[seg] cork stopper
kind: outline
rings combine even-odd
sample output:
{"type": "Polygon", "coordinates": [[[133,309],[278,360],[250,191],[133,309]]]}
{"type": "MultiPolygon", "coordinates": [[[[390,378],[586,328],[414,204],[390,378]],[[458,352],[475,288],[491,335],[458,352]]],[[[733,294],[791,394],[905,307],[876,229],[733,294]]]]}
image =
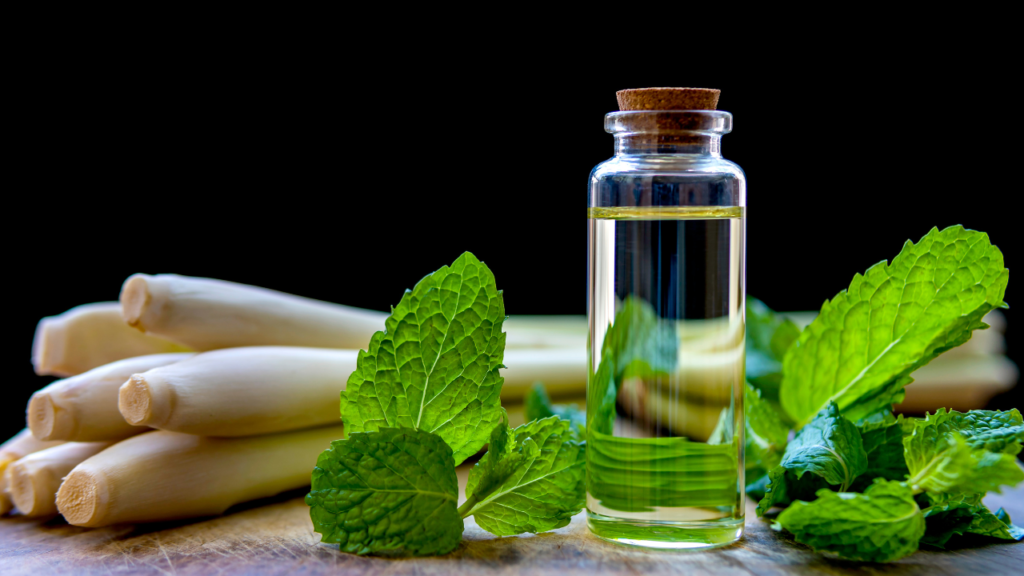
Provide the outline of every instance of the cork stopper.
{"type": "Polygon", "coordinates": [[[705,88],[671,88],[660,87],[619,90],[616,94],[620,111],[647,110],[715,110],[719,99],[720,90],[705,88]]]}

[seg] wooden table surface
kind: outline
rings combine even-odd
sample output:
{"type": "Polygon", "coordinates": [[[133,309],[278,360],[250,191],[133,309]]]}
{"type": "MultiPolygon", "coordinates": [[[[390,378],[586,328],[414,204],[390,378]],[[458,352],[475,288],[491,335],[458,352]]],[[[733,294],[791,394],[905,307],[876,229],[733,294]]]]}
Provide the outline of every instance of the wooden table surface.
{"type": "MultiPolygon", "coordinates": [[[[1024,573],[1024,543],[991,543],[987,540],[947,551],[922,550],[891,565],[845,562],[816,553],[769,528],[769,523],[755,517],[749,501],[745,538],[732,546],[705,552],[648,551],[604,542],[592,536],[586,528],[585,514],[577,515],[569,526],[551,533],[499,539],[479,529],[471,518],[467,520],[463,543],[452,553],[444,557],[405,559],[361,557],[340,553],[335,546],[322,544],[312,528],[302,491],[234,508],[222,517],[195,521],[89,529],[71,527],[59,518],[42,521],[17,516],[0,519],[0,575],[91,574],[215,574],[386,575],[397,574],[442,575],[527,574],[531,575],[616,574],[650,575],[665,574],[733,574],[752,575],[791,574],[971,574],[983,576],[1024,573]]],[[[1024,519],[1024,485],[1015,490],[985,499],[993,510],[1002,506],[1019,522],[1024,519]]],[[[460,483],[464,488],[468,467],[459,469],[460,483]]]]}

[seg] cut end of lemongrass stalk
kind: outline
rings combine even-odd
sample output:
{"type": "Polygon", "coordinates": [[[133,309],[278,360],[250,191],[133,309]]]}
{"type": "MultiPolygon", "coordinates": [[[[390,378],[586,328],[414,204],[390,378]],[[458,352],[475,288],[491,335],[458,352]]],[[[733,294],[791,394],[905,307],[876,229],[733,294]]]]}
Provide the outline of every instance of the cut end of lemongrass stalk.
{"type": "Polygon", "coordinates": [[[14,462],[7,471],[7,488],[13,505],[23,514],[27,516],[37,516],[56,512],[55,508],[50,511],[46,510],[46,503],[39,500],[43,500],[38,497],[43,491],[36,490],[33,476],[23,467],[14,462]]]}
{"type": "Polygon", "coordinates": [[[68,438],[73,436],[75,423],[73,417],[54,403],[49,393],[40,391],[33,394],[29,402],[27,412],[27,424],[33,435],[38,440],[47,441],[68,438]]]}
{"type": "Polygon", "coordinates": [[[122,415],[129,424],[136,426],[158,426],[166,421],[169,416],[171,405],[170,390],[159,382],[147,380],[144,374],[135,374],[119,389],[118,407],[122,415]]]}
{"type": "Polygon", "coordinates": [[[96,527],[102,525],[102,510],[106,510],[106,503],[109,498],[105,480],[101,475],[77,467],[64,480],[57,494],[56,504],[59,511],[69,524],[86,527],[96,527]]]}
{"type": "Polygon", "coordinates": [[[64,376],[69,375],[59,370],[55,371],[54,367],[64,356],[64,350],[66,342],[66,332],[64,322],[56,318],[43,318],[38,324],[34,337],[32,351],[32,362],[37,375],[55,375],[64,376]]]}
{"type": "Polygon", "coordinates": [[[14,461],[13,459],[0,457],[0,516],[5,515],[12,510],[13,506],[6,489],[6,476],[5,471],[7,466],[14,461]]]}
{"type": "Polygon", "coordinates": [[[128,278],[121,289],[120,300],[122,311],[122,316],[127,324],[144,331],[145,329],[142,323],[142,318],[152,298],[149,288],[147,275],[141,274],[135,274],[128,278]]]}

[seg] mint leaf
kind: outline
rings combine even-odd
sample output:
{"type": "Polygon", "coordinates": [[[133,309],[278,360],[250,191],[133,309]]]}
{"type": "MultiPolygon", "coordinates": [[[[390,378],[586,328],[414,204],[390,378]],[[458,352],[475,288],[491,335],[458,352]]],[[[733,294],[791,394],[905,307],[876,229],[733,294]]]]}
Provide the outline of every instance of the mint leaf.
{"type": "Polygon", "coordinates": [[[904,455],[911,477],[909,481],[916,490],[926,490],[934,504],[958,500],[967,495],[979,496],[989,491],[998,491],[1001,485],[1014,486],[1024,479],[1024,474],[1016,463],[1014,455],[1020,452],[1024,429],[1020,413],[1016,410],[1004,412],[994,411],[972,411],[965,413],[941,409],[923,419],[909,419],[905,421],[904,455]]]}
{"type": "Polygon", "coordinates": [[[782,378],[782,361],[788,348],[799,337],[800,329],[790,320],[774,312],[758,299],[748,296],[746,300],[746,377],[749,382],[763,393],[764,397],[774,401],[778,401],[779,389],[782,378]]]}
{"type": "Polygon", "coordinates": [[[994,515],[1006,526],[1007,532],[1012,539],[1020,541],[1020,540],[1024,539],[1024,529],[1021,528],[1013,524],[1009,515],[1002,507],[994,515]]]}
{"type": "Polygon", "coordinates": [[[830,402],[810,423],[801,430],[787,447],[780,464],[769,473],[769,482],[765,496],[758,505],[757,514],[762,515],[773,506],[784,505],[793,500],[806,498],[823,488],[832,487],[844,493],[868,467],[867,457],[860,434],[856,426],[840,414],[836,404],[830,402]]]}
{"type": "Polygon", "coordinates": [[[924,429],[920,432],[931,439],[957,431],[971,448],[1015,455],[1021,451],[1021,442],[1024,442],[1024,420],[1017,408],[1006,411],[972,410],[966,413],[941,408],[933,414],[927,415],[925,419],[915,419],[907,423],[908,431],[912,431],[919,427],[924,429]]]}
{"type": "Polygon", "coordinates": [[[855,420],[902,399],[904,386],[912,381],[909,375],[941,353],[968,340],[973,330],[987,327],[980,319],[993,308],[1004,306],[1003,297],[1009,276],[1000,251],[989,243],[988,235],[956,226],[941,230],[933,229],[916,244],[908,241],[891,264],[882,262],[855,276],[849,287],[824,304],[819,314],[786,353],[780,393],[781,405],[796,422],[804,423],[831,401],[836,402],[844,415],[855,420]]]}
{"type": "Polygon", "coordinates": [[[968,501],[959,501],[929,507],[923,511],[927,525],[926,533],[921,542],[943,549],[952,537],[967,534],[972,534],[1009,540],[1020,540],[1024,535],[1024,531],[1010,523],[1009,517],[1002,508],[994,515],[984,504],[973,504],[968,501]]]}
{"type": "Polygon", "coordinates": [[[867,456],[867,468],[853,484],[852,491],[863,491],[877,478],[900,481],[905,480],[909,474],[904,456],[902,415],[897,419],[888,410],[871,420],[863,421],[857,424],[867,456]]]}
{"type": "Polygon", "coordinates": [[[905,457],[911,477],[908,481],[916,491],[926,490],[935,504],[969,495],[982,495],[989,491],[999,491],[1002,485],[1014,486],[1024,479],[1024,474],[1011,454],[991,452],[980,448],[972,448],[958,431],[944,431],[933,418],[915,422],[913,431],[904,439],[905,457]]]}
{"type": "Polygon", "coordinates": [[[762,396],[761,391],[746,383],[744,395],[745,429],[745,467],[747,484],[755,486],[754,482],[780,463],[787,444],[789,429],[782,421],[778,413],[762,396]]]}
{"type": "Polygon", "coordinates": [[[814,502],[796,502],[778,516],[777,522],[793,534],[796,540],[817,550],[835,553],[844,559],[878,562],[889,562],[906,556],[917,550],[919,540],[925,532],[925,521],[909,487],[902,483],[878,479],[863,493],[837,493],[820,489],[814,502]]]}
{"type": "Polygon", "coordinates": [[[524,406],[525,418],[527,422],[554,416],[570,421],[574,427],[585,429],[586,423],[585,411],[581,410],[576,404],[566,405],[557,405],[552,403],[543,384],[538,381],[528,390],[524,399],[524,406]]]}
{"type": "Polygon", "coordinates": [[[376,430],[383,427],[411,427],[438,434],[452,447],[456,465],[479,451],[502,416],[499,395],[503,380],[498,370],[502,365],[505,335],[501,330],[505,315],[501,292],[496,289],[493,273],[471,253],[465,252],[449,267],[444,267],[421,280],[411,291],[407,291],[385,322],[386,331],[374,333],[367,351],[359,351],[356,369],[348,380],[346,391],[341,393],[341,414],[347,434],[376,430]]]}
{"type": "Polygon", "coordinates": [[[806,473],[812,473],[821,477],[830,484],[839,486],[840,491],[845,491],[867,467],[867,457],[859,432],[854,424],[839,414],[838,406],[831,402],[819,415],[800,431],[786,449],[781,466],[796,473],[798,477],[806,473]]]}
{"type": "Polygon", "coordinates": [[[1024,530],[1011,524],[1007,513],[1002,509],[999,510],[1006,519],[1005,521],[998,514],[994,514],[989,511],[987,507],[981,506],[975,515],[968,530],[969,533],[1002,539],[1011,540],[1021,540],[1024,536],[1024,530]]]}
{"type": "Polygon", "coordinates": [[[421,555],[444,554],[458,546],[464,527],[457,511],[458,485],[451,449],[439,435],[408,428],[382,428],[376,431],[351,433],[347,440],[338,440],[319,456],[312,478],[312,490],[306,497],[314,527],[325,543],[338,543],[342,551],[361,555],[383,553],[421,555]]]}
{"type": "Polygon", "coordinates": [[[527,532],[538,533],[566,526],[585,505],[585,445],[577,441],[568,421],[551,417],[530,422],[510,431],[504,422],[495,427],[491,437],[492,447],[470,472],[466,493],[468,499],[459,510],[462,517],[474,516],[479,527],[498,536],[509,536],[527,532]]]}

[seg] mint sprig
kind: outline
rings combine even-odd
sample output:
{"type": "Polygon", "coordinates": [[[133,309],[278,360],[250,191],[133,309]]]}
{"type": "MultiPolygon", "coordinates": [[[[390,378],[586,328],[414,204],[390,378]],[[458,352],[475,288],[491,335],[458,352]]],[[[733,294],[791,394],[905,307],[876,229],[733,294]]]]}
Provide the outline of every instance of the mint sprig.
{"type": "Polygon", "coordinates": [[[468,499],[458,510],[463,517],[473,516],[480,527],[497,536],[509,536],[524,533],[538,533],[566,526],[585,504],[585,444],[578,441],[569,421],[554,416],[526,423],[512,431],[503,422],[492,432],[490,449],[470,472],[466,493],[468,499]]]}
{"type": "MultiPolygon", "coordinates": [[[[916,244],[909,242],[891,263],[883,262],[855,277],[849,288],[824,305],[819,315],[784,354],[779,392],[784,419],[800,428],[795,440],[787,446],[780,463],[753,484],[753,491],[763,492],[758,516],[775,506],[790,506],[778,516],[778,524],[793,533],[798,541],[852,560],[891,561],[915,551],[919,542],[941,548],[961,534],[1005,539],[1024,539],[1024,530],[1012,525],[1004,510],[993,513],[981,503],[986,493],[1024,482],[1024,474],[1015,458],[1024,442],[1024,423],[1018,410],[957,412],[942,409],[921,419],[894,417],[890,406],[903,398],[903,387],[912,381],[912,372],[945,351],[967,341],[973,330],[987,328],[981,317],[1003,303],[1008,276],[1000,251],[989,243],[987,235],[957,226],[940,231],[935,228],[916,244]]],[[[768,309],[757,303],[747,309],[762,336],[747,339],[747,353],[766,354],[766,337],[781,328],[768,309]]],[[[748,416],[764,408],[758,397],[746,410],[748,416]]]]}
{"type": "Polygon", "coordinates": [[[386,330],[373,335],[367,351],[360,351],[356,368],[341,396],[341,411],[348,438],[336,441],[318,459],[307,500],[313,523],[323,542],[338,543],[342,551],[358,554],[418,555],[445,554],[459,546],[465,517],[475,516],[479,526],[499,536],[551,530],[566,525],[584,506],[584,447],[581,430],[555,415],[509,430],[506,413],[499,401],[505,334],[501,331],[505,310],[491,270],[467,252],[456,261],[421,280],[399,303],[385,322],[386,330]],[[466,504],[459,508],[455,466],[478,451],[489,439],[490,449],[470,473],[466,504]]]}

